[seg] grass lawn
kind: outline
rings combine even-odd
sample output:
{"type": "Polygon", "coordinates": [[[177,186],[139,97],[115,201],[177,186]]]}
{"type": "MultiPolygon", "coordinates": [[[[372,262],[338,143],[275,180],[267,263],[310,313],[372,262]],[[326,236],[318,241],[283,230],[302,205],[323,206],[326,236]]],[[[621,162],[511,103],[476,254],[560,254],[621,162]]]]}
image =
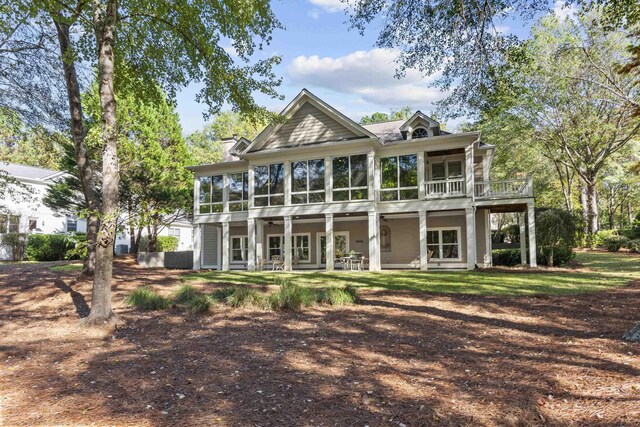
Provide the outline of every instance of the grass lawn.
{"type": "Polygon", "coordinates": [[[354,286],[395,290],[406,290],[441,293],[460,293],[482,295],[504,295],[509,296],[542,294],[555,295],[563,295],[604,290],[611,287],[624,285],[633,280],[640,280],[640,257],[623,253],[579,252],[575,259],[585,267],[577,269],[559,269],[552,271],[539,270],[534,272],[519,270],[434,271],[430,272],[392,270],[374,273],[366,272],[301,272],[285,273],[233,271],[227,272],[214,271],[193,273],[183,277],[184,282],[193,281],[221,284],[240,284],[263,285],[274,283],[274,279],[284,275],[294,282],[308,286],[325,286],[350,284],[354,286]]]}
{"type": "Polygon", "coordinates": [[[83,266],[82,263],[72,263],[70,264],[58,265],[50,267],[49,270],[53,271],[62,272],[78,271],[82,271],[83,266]]]}

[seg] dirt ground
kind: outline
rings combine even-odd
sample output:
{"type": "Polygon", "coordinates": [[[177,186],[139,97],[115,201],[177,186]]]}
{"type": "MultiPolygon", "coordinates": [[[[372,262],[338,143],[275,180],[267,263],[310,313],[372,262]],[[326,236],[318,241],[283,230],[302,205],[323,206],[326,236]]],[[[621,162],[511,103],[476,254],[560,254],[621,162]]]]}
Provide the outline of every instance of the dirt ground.
{"type": "Polygon", "coordinates": [[[216,307],[206,316],[189,315],[178,309],[147,313],[126,307],[122,301],[126,294],[143,282],[166,294],[178,287],[180,272],[139,269],[131,260],[119,260],[115,266],[114,304],[121,324],[114,332],[80,329],[79,318],[87,314],[91,294],[89,281],[75,282],[76,272],[54,272],[36,265],[0,269],[0,425],[139,425],[143,426],[218,425],[269,426],[310,425],[371,426],[486,425],[640,425],[640,344],[622,342],[621,335],[640,319],[640,283],[593,294],[565,297],[497,297],[362,290],[363,304],[343,308],[319,307],[296,314],[216,307]]]}

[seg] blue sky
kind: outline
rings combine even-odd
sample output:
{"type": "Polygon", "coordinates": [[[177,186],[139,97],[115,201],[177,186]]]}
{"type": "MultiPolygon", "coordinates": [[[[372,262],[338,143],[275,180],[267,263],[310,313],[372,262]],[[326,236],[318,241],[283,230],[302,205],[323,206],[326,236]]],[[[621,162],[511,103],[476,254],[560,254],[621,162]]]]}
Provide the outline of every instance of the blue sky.
{"type": "MultiPolygon", "coordinates": [[[[433,110],[433,103],[446,95],[437,89],[428,86],[435,76],[423,76],[415,71],[408,71],[406,77],[400,80],[394,77],[396,52],[374,48],[379,28],[374,25],[368,28],[363,37],[356,30],[349,30],[343,4],[338,0],[277,0],[272,3],[273,11],[286,28],[274,33],[272,42],[259,56],[281,55],[283,61],[276,69],[277,74],[283,78],[283,83],[278,92],[285,96],[284,101],[258,96],[257,101],[269,109],[279,112],[302,88],[306,88],[356,121],[362,117],[376,111],[387,112],[407,105],[425,112],[433,110]]],[[[178,109],[184,133],[188,134],[203,127],[205,123],[202,114],[206,107],[194,101],[198,86],[192,85],[181,92],[177,98],[178,109]]],[[[514,34],[522,38],[528,35],[531,23],[514,20],[497,23],[497,30],[514,34]]],[[[569,12],[561,9],[561,1],[556,1],[555,8],[559,14],[564,15],[569,12]]],[[[449,127],[457,125],[457,121],[448,123],[449,127]]]]}

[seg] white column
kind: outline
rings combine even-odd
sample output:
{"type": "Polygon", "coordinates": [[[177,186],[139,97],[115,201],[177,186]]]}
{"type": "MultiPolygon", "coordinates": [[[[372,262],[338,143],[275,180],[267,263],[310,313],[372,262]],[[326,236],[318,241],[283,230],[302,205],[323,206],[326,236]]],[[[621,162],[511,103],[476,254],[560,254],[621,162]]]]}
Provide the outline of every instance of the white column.
{"type": "Polygon", "coordinates": [[[334,271],[334,261],[335,257],[334,250],[334,236],[333,217],[333,213],[326,213],[325,216],[326,242],[326,271],[334,271]]]}
{"type": "Polygon", "coordinates": [[[292,271],[292,220],[291,216],[284,216],[284,240],[285,238],[284,247],[284,262],[286,271],[292,271]]]}
{"type": "Polygon", "coordinates": [[[263,247],[264,225],[264,221],[261,219],[256,219],[256,258],[265,258],[263,247]]]}
{"type": "Polygon", "coordinates": [[[425,197],[425,151],[419,151],[417,158],[417,164],[418,186],[418,192],[419,200],[423,200],[425,197]]]}
{"type": "Polygon", "coordinates": [[[223,174],[223,212],[228,212],[229,210],[229,181],[228,176],[227,174],[223,174]]]}
{"type": "Polygon", "coordinates": [[[333,201],[332,194],[333,183],[332,168],[332,158],[328,155],[325,159],[325,202],[329,203],[333,201]]]}
{"type": "Polygon", "coordinates": [[[255,181],[254,176],[254,171],[252,166],[249,166],[248,173],[248,207],[253,209],[254,205],[254,192],[255,188],[254,181],[255,181]]]}
{"type": "Polygon", "coordinates": [[[426,210],[419,210],[419,227],[420,249],[420,269],[425,271],[428,270],[428,257],[427,234],[427,214],[426,210]]]}
{"type": "Polygon", "coordinates": [[[230,264],[229,260],[230,256],[230,248],[229,250],[230,236],[229,223],[229,221],[222,222],[222,241],[221,248],[222,256],[221,271],[228,271],[230,268],[230,264]]]}
{"type": "Polygon", "coordinates": [[[490,209],[485,209],[485,242],[486,246],[485,261],[485,266],[492,267],[492,243],[491,224],[490,209]]]}
{"type": "Polygon", "coordinates": [[[474,270],[476,262],[476,238],[475,215],[475,208],[466,208],[466,230],[467,264],[467,270],[474,270]]]}
{"type": "Polygon", "coordinates": [[[471,145],[465,148],[465,169],[466,191],[466,197],[473,197],[474,187],[474,183],[473,152],[473,143],[471,145]]]}
{"type": "Polygon", "coordinates": [[[523,265],[527,263],[526,242],[526,236],[525,213],[518,213],[519,228],[520,238],[521,263],[523,265]]]}
{"type": "Polygon", "coordinates": [[[291,205],[291,161],[288,160],[284,162],[284,205],[291,205]]]}
{"type": "Polygon", "coordinates": [[[530,267],[537,267],[536,250],[536,241],[535,218],[535,212],[533,203],[528,203],[527,206],[528,234],[529,232],[529,245],[530,267]]]}
{"type": "Polygon", "coordinates": [[[194,180],[194,195],[193,193],[194,201],[194,214],[198,214],[199,212],[199,201],[200,185],[200,181],[199,176],[196,176],[194,180]]]}
{"type": "Polygon", "coordinates": [[[247,254],[247,271],[255,271],[256,251],[256,234],[255,218],[247,218],[247,228],[248,238],[247,245],[248,243],[247,254]]]}
{"type": "Polygon", "coordinates": [[[368,212],[368,224],[369,246],[369,271],[378,271],[381,269],[380,260],[379,227],[379,214],[376,212],[368,212]]]}
{"type": "Polygon", "coordinates": [[[193,231],[193,270],[199,270],[201,267],[201,241],[202,229],[200,224],[195,224],[193,231]]]}
{"type": "Polygon", "coordinates": [[[376,176],[375,159],[375,152],[371,152],[367,153],[367,164],[368,180],[367,178],[368,186],[368,200],[376,200],[375,195],[375,189],[381,186],[375,187],[376,176]]]}

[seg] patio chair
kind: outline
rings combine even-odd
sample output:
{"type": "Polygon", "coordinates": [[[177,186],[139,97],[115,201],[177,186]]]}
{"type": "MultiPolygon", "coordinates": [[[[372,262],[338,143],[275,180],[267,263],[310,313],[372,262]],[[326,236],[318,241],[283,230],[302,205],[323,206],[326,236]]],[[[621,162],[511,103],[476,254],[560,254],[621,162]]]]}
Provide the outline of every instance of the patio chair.
{"type": "Polygon", "coordinates": [[[272,265],[272,271],[284,271],[284,262],[281,255],[274,255],[271,257],[272,265]]]}
{"type": "Polygon", "coordinates": [[[353,271],[363,271],[366,258],[363,256],[359,256],[361,257],[356,257],[350,260],[350,270],[353,271]]]}
{"type": "Polygon", "coordinates": [[[257,257],[256,266],[256,270],[259,271],[263,271],[266,264],[266,260],[262,257],[260,256],[257,257]]]}

